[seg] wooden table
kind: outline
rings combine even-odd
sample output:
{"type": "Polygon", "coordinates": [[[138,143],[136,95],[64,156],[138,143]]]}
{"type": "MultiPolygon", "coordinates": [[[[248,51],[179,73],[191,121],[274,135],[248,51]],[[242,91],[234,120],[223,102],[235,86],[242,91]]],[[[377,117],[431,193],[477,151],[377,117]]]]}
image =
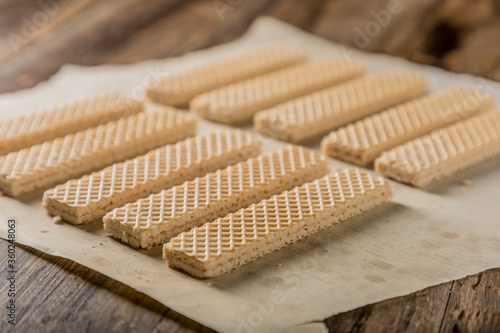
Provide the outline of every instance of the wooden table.
{"type": "MultiPolygon", "coordinates": [[[[500,80],[500,7],[495,0],[418,0],[394,0],[390,3],[384,0],[291,1],[249,0],[186,1],[180,0],[95,0],[81,1],[59,0],[1,0],[0,5],[0,92],[7,92],[29,87],[48,79],[65,63],[96,65],[107,63],[127,64],[146,59],[170,57],[233,40],[242,34],[256,17],[263,15],[273,16],[324,37],[369,51],[387,53],[458,72],[465,72],[500,80]]],[[[105,276],[66,259],[54,258],[33,249],[18,246],[18,332],[183,332],[211,330],[176,313],[147,296],[105,276]]],[[[377,332],[409,331],[424,332],[492,332],[500,330],[500,269],[494,269],[473,276],[432,287],[407,296],[389,300],[331,317],[325,321],[330,331],[377,332]]],[[[1,240],[0,253],[7,253],[7,242],[1,240]]],[[[7,282],[0,284],[2,298],[7,292],[7,282]]],[[[0,275],[4,281],[7,269],[2,265],[0,275]]],[[[7,325],[2,317],[0,332],[7,325]]]]}

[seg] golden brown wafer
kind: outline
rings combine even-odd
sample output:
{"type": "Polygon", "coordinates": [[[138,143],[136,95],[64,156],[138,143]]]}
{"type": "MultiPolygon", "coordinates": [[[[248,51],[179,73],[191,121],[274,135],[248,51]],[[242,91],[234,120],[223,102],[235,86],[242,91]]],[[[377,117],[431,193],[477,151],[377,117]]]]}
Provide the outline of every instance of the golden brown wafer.
{"type": "Polygon", "coordinates": [[[389,182],[379,177],[373,177],[368,173],[355,169],[347,169],[333,174],[295,188],[228,215],[172,238],[170,242],[164,245],[163,254],[169,265],[181,269],[198,278],[215,277],[256,259],[327,227],[379,205],[388,200],[393,193],[389,182]]]}
{"type": "Polygon", "coordinates": [[[407,141],[430,132],[435,129],[473,115],[493,107],[495,98],[490,94],[464,88],[453,88],[417,99],[390,109],[334,131],[324,138],[322,142],[322,149],[325,154],[331,157],[337,158],[363,166],[370,164],[383,152],[407,141]]]}
{"type": "Polygon", "coordinates": [[[296,65],[285,69],[219,88],[198,96],[191,101],[190,106],[191,111],[207,119],[230,124],[241,123],[251,120],[255,113],[259,111],[289,100],[361,75],[364,70],[362,64],[336,58],[328,58],[312,62],[296,65]]]}
{"type": "Polygon", "coordinates": [[[246,161],[193,180],[112,211],[104,217],[104,228],[110,234],[133,246],[146,248],[167,242],[170,238],[182,232],[232,212],[280,192],[321,176],[327,172],[326,162],[323,156],[301,147],[290,146],[281,150],[246,161]]]}
{"type": "Polygon", "coordinates": [[[291,142],[299,142],[319,136],[338,127],[404,101],[418,96],[426,92],[427,86],[424,80],[419,76],[408,72],[391,70],[377,74],[349,81],[343,84],[322,90],[278,105],[270,109],[258,112],[254,118],[254,128],[259,132],[283,140],[291,142]]]}
{"type": "Polygon", "coordinates": [[[30,193],[37,190],[45,189],[92,171],[97,170],[107,165],[144,153],[153,148],[183,139],[194,134],[197,122],[190,116],[181,111],[177,111],[171,108],[165,108],[152,112],[144,112],[59,138],[15,152],[0,157],[0,191],[14,197],[30,193]]]}
{"type": "Polygon", "coordinates": [[[0,120],[0,156],[15,151],[59,137],[124,117],[141,112],[144,109],[142,103],[134,100],[118,92],[108,92],[97,94],[86,98],[64,103],[28,114],[0,120]]]}
{"type": "Polygon", "coordinates": [[[54,216],[59,216],[64,220],[74,224],[80,224],[87,223],[102,217],[113,209],[194,178],[255,156],[259,154],[261,149],[260,141],[249,134],[241,131],[234,130],[216,132],[187,139],[172,145],[165,146],[124,162],[111,165],[104,169],[78,179],[73,179],[44,193],[43,204],[47,212],[54,216]]]}
{"type": "Polygon", "coordinates": [[[178,106],[183,106],[188,105],[189,101],[198,95],[223,86],[255,76],[263,74],[289,66],[306,61],[308,57],[307,51],[303,48],[283,43],[272,43],[244,53],[235,55],[219,61],[200,66],[194,69],[174,74],[161,79],[146,87],[146,94],[148,98],[155,102],[178,106]]]}
{"type": "Polygon", "coordinates": [[[500,111],[495,110],[485,112],[436,131],[408,142],[384,153],[374,161],[376,171],[390,178],[419,187],[422,187],[483,161],[496,155],[500,154],[500,111]]]}

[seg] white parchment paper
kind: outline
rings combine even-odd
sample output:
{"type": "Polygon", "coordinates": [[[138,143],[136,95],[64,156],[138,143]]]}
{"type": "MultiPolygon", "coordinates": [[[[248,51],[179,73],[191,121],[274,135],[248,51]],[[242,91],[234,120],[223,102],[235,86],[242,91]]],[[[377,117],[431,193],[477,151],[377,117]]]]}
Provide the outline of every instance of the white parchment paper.
{"type": "MultiPolygon", "coordinates": [[[[54,224],[41,207],[41,195],[20,201],[0,196],[0,236],[6,238],[8,217],[17,219],[17,241],[50,254],[68,258],[122,282],[154,298],[176,311],[214,329],[225,332],[278,332],[321,332],[327,330],[321,320],[334,314],[392,297],[404,295],[423,288],[500,266],[500,158],[496,158],[423,190],[395,184],[395,196],[390,203],[312,236],[218,278],[207,280],[198,280],[168,267],[162,259],[158,248],[148,252],[135,250],[103,235],[101,222],[85,227],[77,227],[66,224],[54,224]],[[467,177],[473,184],[465,187],[461,181],[467,177]]],[[[426,77],[433,91],[454,85],[477,87],[492,91],[500,98],[500,84],[471,76],[454,74],[389,56],[359,53],[321,39],[273,19],[261,18],[255,22],[249,31],[237,41],[177,58],[142,62],[133,65],[85,67],[66,65],[52,79],[33,88],[0,96],[0,117],[7,117],[104,90],[113,89],[138,95],[143,84],[164,75],[277,40],[303,45],[309,49],[314,58],[335,55],[362,60],[370,73],[389,68],[399,68],[417,71],[426,77]]],[[[265,138],[265,152],[279,149],[284,143],[265,138]]],[[[200,120],[200,133],[225,127],[200,120]]],[[[345,167],[349,164],[329,159],[331,169],[345,167]]]]}

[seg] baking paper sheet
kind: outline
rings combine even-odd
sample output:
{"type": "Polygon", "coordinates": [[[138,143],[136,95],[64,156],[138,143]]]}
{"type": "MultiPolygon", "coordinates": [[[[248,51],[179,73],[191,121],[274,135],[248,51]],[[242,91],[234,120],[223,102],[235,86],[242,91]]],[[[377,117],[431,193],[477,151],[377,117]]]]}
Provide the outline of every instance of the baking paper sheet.
{"type": "MultiPolygon", "coordinates": [[[[137,251],[102,234],[102,222],[85,227],[77,227],[67,224],[54,224],[42,209],[40,195],[18,201],[7,197],[0,197],[0,235],[6,238],[8,217],[17,219],[16,241],[53,255],[68,258],[122,282],[150,296],[176,311],[214,329],[225,332],[279,332],[321,332],[327,329],[321,320],[334,314],[393,297],[407,294],[423,288],[500,266],[500,158],[496,158],[423,190],[395,183],[395,196],[390,203],[328,229],[220,277],[208,280],[198,280],[168,267],[161,258],[160,249],[137,251]],[[470,179],[473,185],[463,186],[462,180],[470,179]]],[[[413,69],[425,76],[433,91],[454,85],[474,87],[493,91],[500,100],[500,84],[467,75],[459,75],[388,56],[361,53],[313,36],[272,18],[260,18],[243,37],[231,43],[172,59],[147,61],[132,65],[85,67],[66,65],[52,79],[33,88],[0,96],[1,118],[28,112],[54,103],[111,89],[139,95],[143,84],[162,76],[272,41],[286,41],[307,47],[315,58],[334,55],[360,60],[366,64],[370,73],[389,68],[413,69]]],[[[264,152],[276,150],[285,144],[264,138],[264,152]]],[[[200,120],[200,133],[225,127],[200,120]]],[[[346,163],[329,159],[331,169],[346,167],[346,163]]]]}

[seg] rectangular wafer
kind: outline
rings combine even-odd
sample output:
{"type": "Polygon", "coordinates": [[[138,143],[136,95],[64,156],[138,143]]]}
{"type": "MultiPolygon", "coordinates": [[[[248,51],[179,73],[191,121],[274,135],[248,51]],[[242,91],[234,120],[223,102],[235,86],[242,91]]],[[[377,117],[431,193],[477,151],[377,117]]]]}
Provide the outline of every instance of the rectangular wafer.
{"type": "Polygon", "coordinates": [[[213,171],[258,155],[261,150],[261,144],[259,140],[247,133],[236,130],[229,130],[216,132],[187,139],[183,141],[156,149],[130,160],[109,166],[104,169],[78,179],[73,179],[45,192],[43,199],[43,206],[48,213],[54,216],[59,216],[64,220],[74,224],[80,224],[87,223],[102,217],[108,212],[115,208],[137,200],[213,171]]]}
{"type": "Polygon", "coordinates": [[[171,267],[179,268],[198,278],[208,278],[218,276],[314,233],[384,203],[392,196],[392,187],[388,181],[380,177],[373,177],[368,173],[354,168],[337,172],[262,201],[177,236],[164,245],[163,256],[171,267]]]}
{"type": "Polygon", "coordinates": [[[386,152],[375,160],[375,168],[377,172],[401,182],[410,184],[417,187],[422,187],[490,158],[500,154],[500,111],[495,110],[485,112],[435,131],[425,136],[415,139],[386,152]]]}
{"type": "Polygon", "coordinates": [[[307,51],[303,48],[283,43],[273,43],[218,61],[209,63],[190,70],[171,75],[163,78],[146,87],[145,91],[148,98],[155,102],[179,106],[183,106],[188,105],[189,101],[199,94],[239,81],[255,76],[263,74],[289,66],[306,61],[308,57],[307,51]]]}
{"type": "Polygon", "coordinates": [[[164,108],[151,112],[144,112],[124,118],[82,131],[26,148],[0,157],[0,191],[14,197],[30,193],[37,190],[45,189],[119,161],[144,153],[156,147],[178,141],[194,134],[197,122],[189,115],[181,111],[177,111],[171,108],[164,108]]]}
{"type": "Polygon", "coordinates": [[[143,106],[141,102],[132,99],[118,92],[108,92],[97,94],[86,98],[60,104],[25,115],[21,115],[11,118],[0,120],[0,156],[15,151],[62,136],[137,113],[143,111],[143,106]]]}
{"type": "Polygon", "coordinates": [[[146,248],[167,242],[170,238],[182,232],[198,226],[258,201],[323,175],[328,171],[324,157],[314,152],[301,147],[290,146],[281,150],[240,163],[174,187],[114,210],[104,217],[104,229],[113,236],[133,246],[146,248]]]}
{"type": "Polygon", "coordinates": [[[365,69],[361,64],[336,58],[327,58],[321,60],[297,65],[264,75],[219,88],[195,97],[190,104],[191,111],[205,118],[224,123],[232,124],[245,122],[251,120],[255,113],[259,111],[289,100],[361,75],[365,69]]]}
{"type": "Polygon", "coordinates": [[[349,81],[346,83],[309,94],[278,105],[270,109],[258,112],[254,117],[254,128],[259,132],[283,140],[291,142],[299,142],[319,136],[338,127],[391,106],[416,97],[426,92],[427,86],[423,78],[418,75],[408,72],[391,70],[377,74],[349,81]]]}
{"type": "Polygon", "coordinates": [[[438,128],[468,117],[493,107],[495,99],[493,95],[472,89],[462,88],[452,88],[408,102],[339,129],[331,133],[322,140],[322,150],[328,156],[344,160],[361,166],[365,166],[373,162],[381,153],[407,141],[430,132],[438,128]]]}

